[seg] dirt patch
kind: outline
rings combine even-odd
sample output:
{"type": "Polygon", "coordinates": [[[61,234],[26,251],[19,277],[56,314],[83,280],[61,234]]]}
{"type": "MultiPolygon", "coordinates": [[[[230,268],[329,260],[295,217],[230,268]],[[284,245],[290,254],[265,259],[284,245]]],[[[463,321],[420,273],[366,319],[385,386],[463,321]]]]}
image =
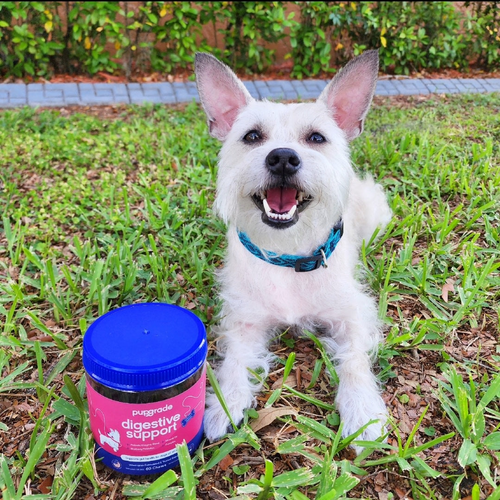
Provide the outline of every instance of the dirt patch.
{"type": "MultiPolygon", "coordinates": [[[[2,83],[124,83],[185,82],[193,80],[193,70],[184,69],[178,71],[174,74],[168,74],[155,72],[149,73],[135,72],[129,79],[124,75],[116,75],[101,71],[93,75],[81,75],[55,74],[49,79],[34,77],[19,78],[11,77],[6,78],[2,83]]],[[[469,71],[460,71],[452,69],[446,69],[429,71],[424,70],[406,75],[379,74],[380,80],[392,79],[425,78],[429,79],[484,78],[500,78],[500,70],[488,72],[477,68],[471,67],[469,71]]],[[[270,67],[265,73],[250,76],[241,70],[237,76],[243,80],[260,80],[264,81],[279,80],[297,80],[290,75],[293,68],[293,62],[289,61],[270,67]]],[[[303,80],[315,80],[319,79],[328,80],[333,77],[333,73],[322,72],[317,75],[303,80]]]]}

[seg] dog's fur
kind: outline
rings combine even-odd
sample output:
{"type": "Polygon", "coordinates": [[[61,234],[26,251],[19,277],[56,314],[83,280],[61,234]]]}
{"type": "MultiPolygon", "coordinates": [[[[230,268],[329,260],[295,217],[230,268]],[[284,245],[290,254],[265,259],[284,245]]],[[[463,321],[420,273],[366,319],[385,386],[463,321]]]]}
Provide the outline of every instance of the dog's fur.
{"type": "MultiPolygon", "coordinates": [[[[376,350],[381,338],[376,303],[354,276],[362,240],[369,240],[377,227],[384,227],[392,216],[381,187],[369,177],[362,180],[355,176],[350,163],[348,142],[360,134],[374,93],[378,71],[378,52],[369,50],[347,64],[327,86],[316,102],[287,104],[254,100],[241,82],[228,67],[209,54],[196,54],[196,76],[200,99],[207,116],[211,135],[223,142],[220,156],[215,209],[228,225],[228,250],[225,264],[219,275],[223,303],[218,335],[222,363],[217,372],[219,383],[233,419],[239,424],[246,408],[253,406],[259,387],[248,370],[261,370],[266,376],[273,360],[266,347],[273,334],[288,326],[322,332],[321,341],[335,363],[339,381],[336,403],[343,422],[343,436],[350,435],[373,419],[378,421],[367,427],[360,438],[371,440],[383,435],[386,418],[386,409],[371,369],[371,356],[376,350]],[[297,272],[292,268],[280,267],[264,261],[249,252],[239,240],[238,231],[244,232],[263,252],[307,256],[325,242],[331,230],[341,218],[344,223],[344,235],[325,266],[310,272],[297,272]],[[269,219],[252,197],[266,197],[267,190],[277,186],[297,188],[313,199],[284,225],[269,219]],[[281,147],[299,156],[300,165],[280,173],[269,168],[268,154],[281,147]]],[[[211,442],[228,432],[229,420],[214,393],[208,395],[204,432],[211,442]]]]}

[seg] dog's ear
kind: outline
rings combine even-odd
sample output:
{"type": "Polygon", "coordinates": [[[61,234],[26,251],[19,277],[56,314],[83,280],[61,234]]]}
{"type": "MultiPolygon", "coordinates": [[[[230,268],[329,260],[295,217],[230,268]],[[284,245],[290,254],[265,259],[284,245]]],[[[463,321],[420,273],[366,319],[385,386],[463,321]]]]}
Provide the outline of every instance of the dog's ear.
{"type": "Polygon", "coordinates": [[[246,88],[229,67],[210,54],[204,53],[197,53],[195,57],[195,70],[197,87],[201,102],[207,116],[210,133],[213,137],[223,141],[231,129],[240,111],[253,100],[246,88]]]}
{"type": "Polygon", "coordinates": [[[317,101],[323,101],[331,111],[338,126],[345,132],[347,138],[350,142],[362,132],[365,117],[369,109],[375,89],[378,76],[379,59],[377,50],[369,50],[352,60],[343,68],[339,72],[323,91],[317,101]]]}

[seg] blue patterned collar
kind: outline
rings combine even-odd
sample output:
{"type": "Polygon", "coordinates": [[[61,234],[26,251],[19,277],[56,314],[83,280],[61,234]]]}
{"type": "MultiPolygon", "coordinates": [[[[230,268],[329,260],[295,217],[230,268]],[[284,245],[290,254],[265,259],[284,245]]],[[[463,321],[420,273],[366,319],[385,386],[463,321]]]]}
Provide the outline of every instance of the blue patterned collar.
{"type": "Polygon", "coordinates": [[[322,265],[326,267],[326,261],[332,254],[340,240],[343,234],[343,222],[341,219],[332,229],[326,242],[315,250],[312,255],[307,257],[285,254],[279,255],[271,251],[262,250],[253,243],[251,241],[246,233],[238,231],[239,238],[244,247],[255,256],[266,262],[283,267],[287,267],[294,268],[296,272],[307,272],[317,269],[322,265]]]}

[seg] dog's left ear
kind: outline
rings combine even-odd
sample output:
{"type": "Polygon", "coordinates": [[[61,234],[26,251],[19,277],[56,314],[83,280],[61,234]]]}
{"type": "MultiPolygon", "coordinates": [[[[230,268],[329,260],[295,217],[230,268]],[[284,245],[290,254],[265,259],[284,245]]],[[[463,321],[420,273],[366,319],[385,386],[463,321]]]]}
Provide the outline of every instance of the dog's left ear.
{"type": "Polygon", "coordinates": [[[337,124],[345,133],[348,140],[350,141],[357,137],[363,130],[364,120],[370,106],[375,89],[378,76],[379,58],[377,50],[369,50],[352,60],[343,68],[339,72],[323,91],[317,101],[323,101],[331,111],[337,124]]]}
{"type": "Polygon", "coordinates": [[[196,53],[195,60],[195,71],[198,91],[202,105],[207,115],[210,134],[223,142],[231,129],[240,111],[253,100],[250,94],[242,83],[230,68],[209,53],[196,53]]]}

